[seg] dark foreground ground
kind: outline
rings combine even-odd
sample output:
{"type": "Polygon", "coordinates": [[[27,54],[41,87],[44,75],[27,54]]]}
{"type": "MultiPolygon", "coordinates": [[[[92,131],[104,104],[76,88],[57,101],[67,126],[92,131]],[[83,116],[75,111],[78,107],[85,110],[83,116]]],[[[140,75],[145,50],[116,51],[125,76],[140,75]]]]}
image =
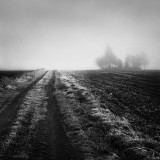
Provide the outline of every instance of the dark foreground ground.
{"type": "Polygon", "coordinates": [[[141,136],[150,136],[156,140],[160,141],[160,101],[160,71],[124,71],[126,72],[120,71],[109,72],[98,71],[100,72],[94,71],[87,71],[83,72],[76,72],[72,74],[75,78],[79,79],[81,84],[88,87],[94,95],[99,97],[99,99],[102,108],[106,108],[106,107],[116,115],[121,117],[125,117],[131,124],[135,131],[143,133],[141,136]]]}
{"type": "Polygon", "coordinates": [[[63,72],[39,70],[36,71],[0,72],[0,160],[16,159],[29,160],[35,159],[72,160],[70,159],[78,160],[101,160],[105,159],[110,160],[160,160],[160,80],[160,71],[116,71],[112,72],[106,71],[89,71],[63,72]]]}
{"type": "MultiPolygon", "coordinates": [[[[62,83],[60,89],[59,95],[62,91],[67,98],[67,101],[72,101],[69,105],[68,110],[72,107],[72,114],[78,117],[78,123],[74,117],[70,119],[75,120],[76,128],[80,128],[77,133],[81,135],[83,130],[83,137],[88,137],[83,139],[86,143],[84,147],[85,152],[89,153],[87,157],[95,159],[142,160],[160,160],[160,116],[160,71],[77,71],[75,72],[61,72],[59,76],[62,83]]],[[[78,142],[78,138],[75,136],[78,142]]]]}
{"type": "Polygon", "coordinates": [[[13,95],[6,94],[7,91],[3,93],[10,102],[5,106],[6,103],[2,103],[0,109],[0,155],[0,159],[4,160],[13,159],[51,159],[58,160],[71,159],[72,154],[70,145],[68,140],[62,128],[60,116],[56,101],[54,95],[55,89],[54,91],[55,71],[41,72],[39,76],[34,78],[33,82],[27,84],[27,86],[19,87],[19,91],[15,97],[13,89],[17,91],[17,88],[12,88],[13,95]]]}

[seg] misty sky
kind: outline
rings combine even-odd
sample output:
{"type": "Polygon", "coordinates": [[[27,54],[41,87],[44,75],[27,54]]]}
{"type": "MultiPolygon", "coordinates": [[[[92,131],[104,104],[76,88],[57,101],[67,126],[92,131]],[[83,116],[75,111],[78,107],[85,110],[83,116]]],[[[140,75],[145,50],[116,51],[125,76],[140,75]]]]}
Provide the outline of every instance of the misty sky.
{"type": "Polygon", "coordinates": [[[96,57],[103,55],[107,45],[110,45],[117,56],[123,59],[126,54],[135,53],[143,51],[147,53],[150,59],[150,68],[160,69],[160,0],[0,0],[0,69],[33,69],[45,67],[51,69],[95,69],[96,67],[95,61],[96,57]]]}

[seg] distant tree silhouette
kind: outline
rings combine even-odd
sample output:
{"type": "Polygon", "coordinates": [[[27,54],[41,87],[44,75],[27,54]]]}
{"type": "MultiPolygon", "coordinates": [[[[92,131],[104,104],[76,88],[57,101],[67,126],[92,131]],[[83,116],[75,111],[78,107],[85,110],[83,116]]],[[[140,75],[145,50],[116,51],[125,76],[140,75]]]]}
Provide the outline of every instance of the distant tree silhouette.
{"type": "Polygon", "coordinates": [[[98,66],[102,69],[105,69],[106,67],[104,59],[101,57],[99,58],[97,58],[96,62],[98,66]]]}
{"type": "Polygon", "coordinates": [[[117,59],[117,67],[120,69],[124,68],[123,67],[123,61],[122,63],[121,59],[117,59]]]}
{"type": "Polygon", "coordinates": [[[121,66],[121,61],[122,60],[118,59],[117,58],[113,52],[111,48],[111,47],[108,46],[106,51],[104,55],[104,56],[97,58],[96,62],[98,66],[102,69],[109,69],[118,68],[116,67],[121,66]]]}
{"type": "Polygon", "coordinates": [[[122,69],[123,67],[123,61],[122,63],[121,59],[117,58],[113,51],[112,50],[110,46],[108,46],[104,55],[104,56],[97,58],[96,62],[99,68],[100,67],[102,69],[122,69]]]}
{"type": "Polygon", "coordinates": [[[116,57],[116,56],[112,50],[110,46],[108,46],[106,50],[106,51],[103,56],[96,59],[96,63],[100,69],[106,70],[107,69],[118,69],[135,70],[140,70],[145,69],[148,64],[149,64],[149,60],[147,56],[144,52],[138,54],[132,55],[127,55],[125,59],[124,66],[122,60],[116,57]]]}
{"type": "Polygon", "coordinates": [[[149,63],[149,61],[146,54],[144,52],[139,54],[133,55],[127,55],[125,61],[125,69],[133,69],[138,70],[145,69],[145,68],[149,63]]]}
{"type": "Polygon", "coordinates": [[[139,57],[141,64],[141,69],[145,69],[148,64],[149,64],[149,60],[147,56],[143,51],[139,56],[139,57]]]}
{"type": "Polygon", "coordinates": [[[108,46],[106,52],[105,53],[105,57],[104,55],[105,62],[108,68],[112,68],[115,67],[117,59],[111,48],[111,47],[108,46]]]}
{"type": "Polygon", "coordinates": [[[133,62],[133,56],[131,55],[127,55],[125,59],[125,68],[128,69],[133,67],[132,60],[133,62]]]}

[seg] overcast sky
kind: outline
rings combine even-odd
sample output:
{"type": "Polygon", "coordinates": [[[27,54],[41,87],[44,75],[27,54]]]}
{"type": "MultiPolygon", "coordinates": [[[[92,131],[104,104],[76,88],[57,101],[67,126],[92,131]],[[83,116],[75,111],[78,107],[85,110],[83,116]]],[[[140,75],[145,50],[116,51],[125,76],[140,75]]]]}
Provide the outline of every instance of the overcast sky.
{"type": "Polygon", "coordinates": [[[160,0],[0,0],[0,69],[34,69],[44,67],[51,69],[95,69],[96,67],[95,61],[96,57],[103,55],[107,45],[110,45],[117,56],[123,59],[127,53],[135,53],[143,51],[147,53],[150,59],[150,68],[160,69],[160,0]]]}

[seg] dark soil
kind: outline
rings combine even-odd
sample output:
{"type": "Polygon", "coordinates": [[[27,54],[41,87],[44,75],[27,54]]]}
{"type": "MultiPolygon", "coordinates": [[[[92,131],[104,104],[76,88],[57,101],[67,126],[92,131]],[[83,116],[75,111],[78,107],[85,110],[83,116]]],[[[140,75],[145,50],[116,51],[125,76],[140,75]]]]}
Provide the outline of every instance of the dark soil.
{"type": "Polygon", "coordinates": [[[127,71],[129,72],[123,71],[116,71],[112,72],[108,71],[79,71],[72,74],[83,86],[87,86],[91,90],[92,94],[99,98],[101,103],[101,108],[109,108],[115,115],[127,118],[135,131],[139,131],[144,134],[140,136],[149,136],[154,139],[160,141],[159,137],[160,133],[160,116],[159,118],[160,110],[160,71],[127,71]]]}

